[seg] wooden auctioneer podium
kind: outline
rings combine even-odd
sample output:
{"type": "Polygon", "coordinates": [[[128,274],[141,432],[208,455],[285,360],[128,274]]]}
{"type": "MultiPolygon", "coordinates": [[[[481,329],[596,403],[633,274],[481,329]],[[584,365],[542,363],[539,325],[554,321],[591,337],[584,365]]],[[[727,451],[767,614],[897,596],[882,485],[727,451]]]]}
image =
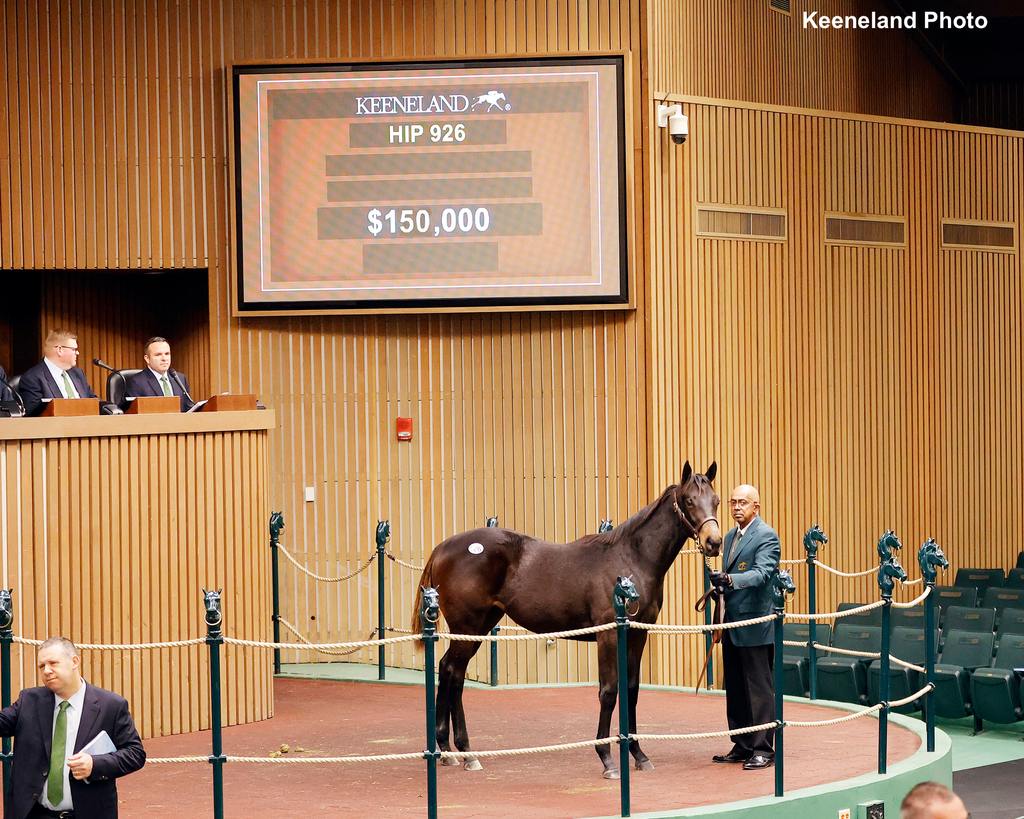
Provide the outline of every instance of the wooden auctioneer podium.
{"type": "Polygon", "coordinates": [[[95,416],[100,414],[100,400],[93,398],[85,398],[69,399],[61,398],[48,401],[40,413],[40,417],[72,417],[95,416]]]}
{"type": "MultiPolygon", "coordinates": [[[[50,417],[0,418],[0,567],[14,589],[16,634],[32,640],[62,633],[77,642],[108,644],[178,641],[206,635],[201,589],[222,589],[227,635],[248,640],[271,641],[271,589],[266,527],[270,512],[268,435],[277,425],[274,410],[230,410],[224,406],[256,406],[254,396],[216,396],[215,411],[181,413],[179,398],[152,397],[146,401],[173,403],[173,412],[149,412],[141,403],[135,414],[101,416],[97,399],[55,399],[46,408],[50,417]],[[87,409],[88,417],[68,413],[87,409]]],[[[88,680],[127,697],[143,738],[209,729],[210,722],[208,685],[209,651],[203,644],[150,651],[94,652],[83,658],[88,680]]],[[[272,650],[226,645],[222,650],[224,725],[245,724],[274,715],[272,650]]],[[[13,680],[20,688],[37,679],[34,647],[16,643],[11,647],[13,680]]]]}

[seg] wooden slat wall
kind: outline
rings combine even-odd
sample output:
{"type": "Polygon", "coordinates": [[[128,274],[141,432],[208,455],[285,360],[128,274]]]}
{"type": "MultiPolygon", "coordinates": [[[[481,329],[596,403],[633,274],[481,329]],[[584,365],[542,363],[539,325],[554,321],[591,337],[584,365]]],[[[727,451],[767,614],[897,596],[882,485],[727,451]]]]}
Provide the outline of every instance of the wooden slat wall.
{"type": "MultiPolygon", "coordinates": [[[[262,534],[267,503],[267,432],[241,431],[203,434],[119,436],[95,438],[64,437],[34,441],[0,440],[0,545],[4,586],[14,588],[15,634],[37,640],[60,633],[79,643],[134,643],[167,641],[206,636],[200,588],[224,588],[225,624],[231,636],[268,641],[269,571],[262,534]]],[[[138,727],[144,738],[209,728],[208,648],[200,646],[140,651],[83,651],[83,668],[87,681],[122,693],[129,701],[138,727]]],[[[228,646],[223,649],[224,724],[251,722],[274,714],[269,651],[228,646]]],[[[38,684],[34,648],[15,645],[13,652],[13,691],[38,684]]]]}
{"type": "Polygon", "coordinates": [[[771,10],[767,0],[650,0],[649,26],[652,88],[658,91],[829,110],[936,120],[953,120],[955,97],[940,73],[910,36],[898,30],[804,30],[802,11],[816,9],[823,16],[897,13],[893,5],[883,0],[821,0],[792,3],[792,15],[771,10]]]}
{"type": "MultiPolygon", "coordinates": [[[[895,528],[907,548],[902,561],[917,578],[916,550],[927,536],[935,537],[951,560],[950,583],[958,566],[1012,566],[1021,544],[1007,533],[1015,531],[1016,478],[1023,467],[1018,420],[1024,409],[1024,376],[1019,355],[1022,327],[1020,254],[940,248],[943,218],[1013,223],[1020,234],[1024,209],[1024,136],[908,121],[860,120],[842,115],[681,98],[691,118],[690,140],[680,149],[662,133],[652,134],[652,340],[653,474],[664,479],[674,473],[679,452],[719,458],[722,494],[741,481],[761,486],[764,517],[780,531],[784,558],[803,558],[802,533],[817,520],[833,539],[820,556],[832,567],[851,572],[876,564],[875,543],[885,528],[895,528]],[[695,236],[697,203],[785,209],[789,217],[786,243],[700,238],[695,236]],[[825,245],[824,216],[829,211],[906,218],[907,248],[825,245]]],[[[662,682],[693,682],[703,651],[658,640],[654,676],[662,682]]],[[[694,620],[689,606],[701,582],[696,560],[678,565],[663,618],[676,623],[694,620]]],[[[819,611],[843,601],[878,599],[875,578],[846,579],[819,572],[819,611]]],[[[807,611],[805,568],[794,570],[800,589],[795,610],[807,611]]]]}

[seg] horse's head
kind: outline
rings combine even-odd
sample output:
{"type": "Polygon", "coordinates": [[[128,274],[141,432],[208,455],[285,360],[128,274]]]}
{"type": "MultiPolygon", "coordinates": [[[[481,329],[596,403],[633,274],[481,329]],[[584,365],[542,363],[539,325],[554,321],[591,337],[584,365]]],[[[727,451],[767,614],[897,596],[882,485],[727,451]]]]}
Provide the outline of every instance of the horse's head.
{"type": "Polygon", "coordinates": [[[604,533],[612,531],[614,528],[613,521],[610,519],[602,519],[599,524],[598,533],[604,533]]]}
{"type": "Polygon", "coordinates": [[[877,546],[877,552],[881,563],[894,558],[894,553],[902,549],[902,544],[898,537],[893,530],[886,530],[879,539],[877,546]]]}
{"type": "Polygon", "coordinates": [[[819,544],[828,544],[828,537],[821,528],[819,524],[815,523],[805,533],[803,539],[803,545],[808,556],[812,560],[817,559],[819,544]]]}
{"type": "Polygon", "coordinates": [[[713,490],[712,483],[717,473],[717,465],[714,461],[703,474],[695,473],[686,460],[680,482],[673,490],[673,508],[683,523],[691,532],[701,552],[708,557],[715,557],[720,553],[722,538],[720,524],[717,518],[717,511],[720,504],[720,496],[713,490]]]}
{"type": "Polygon", "coordinates": [[[940,546],[930,537],[922,545],[918,554],[918,558],[921,569],[922,575],[926,583],[933,583],[936,578],[936,567],[947,569],[949,564],[940,546]]]}
{"type": "Polygon", "coordinates": [[[498,526],[498,518],[495,514],[486,518],[486,528],[494,528],[498,526]]]}
{"type": "Polygon", "coordinates": [[[375,535],[377,546],[382,547],[390,540],[391,534],[391,525],[389,520],[378,520],[375,535]]]}
{"type": "Polygon", "coordinates": [[[884,596],[891,596],[894,589],[894,581],[904,582],[907,578],[907,574],[896,557],[892,557],[880,564],[878,571],[878,584],[884,596]]]}
{"type": "Polygon", "coordinates": [[[772,578],[772,586],[773,602],[776,608],[784,608],[787,597],[795,593],[796,589],[795,585],[789,572],[784,569],[778,569],[772,578]]]}
{"type": "Polygon", "coordinates": [[[215,628],[219,627],[222,621],[221,598],[221,589],[216,591],[203,589],[203,595],[205,610],[205,622],[209,628],[215,628]]]}
{"type": "Polygon", "coordinates": [[[0,630],[5,630],[9,629],[13,623],[13,610],[12,589],[0,589],[0,630]]]}
{"type": "Polygon", "coordinates": [[[282,512],[272,512],[269,521],[270,538],[273,543],[279,543],[280,532],[285,528],[282,512]]]}

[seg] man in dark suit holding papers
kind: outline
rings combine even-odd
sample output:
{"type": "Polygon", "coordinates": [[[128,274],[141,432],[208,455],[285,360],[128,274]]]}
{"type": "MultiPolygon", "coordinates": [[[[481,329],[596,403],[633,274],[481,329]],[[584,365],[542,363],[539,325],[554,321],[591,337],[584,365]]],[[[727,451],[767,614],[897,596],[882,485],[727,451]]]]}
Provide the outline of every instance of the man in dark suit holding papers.
{"type": "MultiPolygon", "coordinates": [[[[725,595],[726,623],[755,619],[772,613],[771,579],[780,561],[780,542],[776,531],[759,517],[760,501],[758,490],[753,486],[744,484],[735,488],[730,499],[730,511],[737,525],[724,537],[722,571],[710,573],[710,583],[725,595]]],[[[775,720],[773,668],[774,657],[773,622],[758,624],[725,630],[722,640],[727,716],[730,731],[770,723],[775,720]]],[[[774,728],[750,733],[732,735],[734,746],[727,754],[713,756],[714,762],[741,763],[746,771],[770,767],[774,762],[774,728]]]]}
{"type": "Polygon", "coordinates": [[[54,636],[43,643],[36,656],[43,686],[23,690],[14,704],[0,711],[0,736],[14,736],[14,756],[10,786],[4,800],[5,819],[33,819],[43,817],[86,819],[106,819],[119,815],[115,779],[143,768],[146,755],[124,697],[86,683],[81,676],[78,650],[70,640],[54,636]]]}

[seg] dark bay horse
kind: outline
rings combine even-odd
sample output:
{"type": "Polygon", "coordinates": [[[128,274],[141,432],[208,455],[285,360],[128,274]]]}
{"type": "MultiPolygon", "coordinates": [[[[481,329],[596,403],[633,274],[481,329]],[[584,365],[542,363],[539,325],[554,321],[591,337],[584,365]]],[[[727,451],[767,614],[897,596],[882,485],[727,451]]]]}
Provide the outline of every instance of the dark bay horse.
{"type": "MultiPolygon", "coordinates": [[[[452,633],[484,635],[506,614],[522,627],[538,633],[572,630],[615,621],[612,597],[617,576],[630,576],[641,598],[633,620],[653,624],[662,607],[664,577],[686,540],[692,537],[706,556],[717,556],[723,539],[716,515],[720,500],[711,485],[718,469],[713,462],[705,474],[694,473],[687,461],[679,484],[668,487],[660,497],[615,529],[605,533],[588,535],[567,544],[555,544],[502,528],[481,528],[455,535],[435,547],[423,571],[419,586],[437,588],[442,612],[452,633]]],[[[480,770],[480,763],[472,756],[462,700],[466,668],[479,647],[479,642],[452,642],[439,663],[436,733],[439,750],[449,751],[449,722],[457,750],[466,753],[466,770],[480,770]]],[[[600,713],[597,738],[607,738],[617,695],[616,634],[611,630],[575,638],[598,643],[600,713]]],[[[648,633],[638,629],[629,632],[628,654],[629,726],[634,733],[641,660],[648,633]]],[[[609,745],[597,746],[606,779],[620,776],[609,745]]],[[[629,744],[637,768],[645,771],[654,767],[635,740],[629,744]]],[[[413,631],[422,631],[418,592],[414,602],[413,631]]]]}

